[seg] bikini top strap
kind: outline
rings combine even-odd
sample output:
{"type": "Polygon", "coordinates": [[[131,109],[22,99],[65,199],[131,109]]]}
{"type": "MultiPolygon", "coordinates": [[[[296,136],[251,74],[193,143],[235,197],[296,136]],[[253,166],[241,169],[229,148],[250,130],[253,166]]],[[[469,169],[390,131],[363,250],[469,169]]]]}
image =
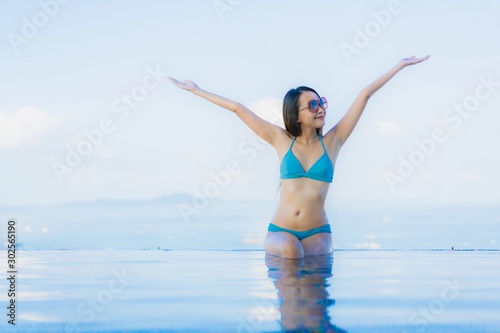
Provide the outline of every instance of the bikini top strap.
{"type": "Polygon", "coordinates": [[[296,138],[295,136],[292,140],[291,144],[290,145],[289,149],[290,151],[292,147],[296,139],[296,138]]]}
{"type": "Polygon", "coordinates": [[[320,140],[325,152],[326,152],[326,149],[322,139],[322,137],[319,133],[318,135],[320,140]]]}

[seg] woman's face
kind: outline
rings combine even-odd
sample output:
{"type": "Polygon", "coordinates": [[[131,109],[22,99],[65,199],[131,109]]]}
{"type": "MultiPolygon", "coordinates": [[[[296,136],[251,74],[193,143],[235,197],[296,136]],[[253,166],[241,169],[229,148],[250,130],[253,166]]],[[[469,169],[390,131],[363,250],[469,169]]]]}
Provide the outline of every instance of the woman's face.
{"type": "Polygon", "coordinates": [[[326,112],[320,106],[315,114],[309,111],[309,101],[316,100],[319,104],[320,97],[311,91],[304,91],[299,98],[299,108],[298,121],[302,127],[307,126],[318,128],[322,128],[325,124],[326,112]]]}

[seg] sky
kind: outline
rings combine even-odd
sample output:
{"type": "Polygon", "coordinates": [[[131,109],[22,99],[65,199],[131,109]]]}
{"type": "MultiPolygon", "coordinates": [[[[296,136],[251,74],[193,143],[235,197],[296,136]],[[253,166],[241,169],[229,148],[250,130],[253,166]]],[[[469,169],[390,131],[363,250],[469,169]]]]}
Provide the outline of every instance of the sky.
{"type": "Polygon", "coordinates": [[[273,148],[261,142],[235,115],[172,85],[165,77],[194,80],[201,88],[243,103],[261,117],[282,125],[281,102],[287,90],[302,85],[310,85],[329,100],[324,133],[341,119],[361,89],[406,57],[432,55],[427,62],[405,68],[371,98],[361,120],[342,149],[335,166],[335,176],[328,199],[332,201],[377,201],[399,205],[414,203],[500,203],[500,38],[500,1],[346,1],[228,1],[72,1],[43,0],[37,1],[0,1],[0,37],[0,205],[42,205],[65,202],[110,199],[147,199],[178,193],[242,200],[275,200],[279,180],[279,161],[273,148]]]}

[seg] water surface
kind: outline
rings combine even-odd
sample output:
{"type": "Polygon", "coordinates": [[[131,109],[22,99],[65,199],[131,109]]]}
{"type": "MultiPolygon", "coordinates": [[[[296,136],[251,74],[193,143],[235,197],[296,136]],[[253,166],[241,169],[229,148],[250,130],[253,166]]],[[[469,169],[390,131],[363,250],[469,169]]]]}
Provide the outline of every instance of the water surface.
{"type": "MultiPolygon", "coordinates": [[[[500,251],[335,251],[332,256],[311,257],[299,260],[288,260],[265,255],[264,251],[205,251],[69,250],[23,250],[18,253],[17,313],[15,329],[8,324],[4,313],[0,327],[1,331],[16,332],[130,332],[134,331],[191,332],[279,332],[283,331],[368,332],[499,332],[500,326],[500,251]]],[[[0,301],[7,305],[7,283],[0,283],[0,301]]],[[[5,252],[0,257],[3,272],[7,271],[5,252]]]]}

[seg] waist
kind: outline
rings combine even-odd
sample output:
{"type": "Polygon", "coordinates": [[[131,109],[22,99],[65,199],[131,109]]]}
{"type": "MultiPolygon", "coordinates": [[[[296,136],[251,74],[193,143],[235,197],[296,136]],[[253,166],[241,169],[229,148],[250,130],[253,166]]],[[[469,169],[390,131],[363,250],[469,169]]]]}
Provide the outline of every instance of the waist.
{"type": "Polygon", "coordinates": [[[283,206],[279,206],[271,222],[281,227],[296,230],[306,230],[318,227],[328,223],[326,213],[322,206],[315,207],[305,207],[302,209],[298,209],[294,207],[283,206]]]}
{"type": "Polygon", "coordinates": [[[281,189],[280,200],[283,202],[287,202],[293,205],[313,205],[317,203],[323,204],[327,196],[330,184],[325,182],[316,181],[309,178],[301,177],[303,178],[289,179],[283,179],[281,183],[281,189]]]}

